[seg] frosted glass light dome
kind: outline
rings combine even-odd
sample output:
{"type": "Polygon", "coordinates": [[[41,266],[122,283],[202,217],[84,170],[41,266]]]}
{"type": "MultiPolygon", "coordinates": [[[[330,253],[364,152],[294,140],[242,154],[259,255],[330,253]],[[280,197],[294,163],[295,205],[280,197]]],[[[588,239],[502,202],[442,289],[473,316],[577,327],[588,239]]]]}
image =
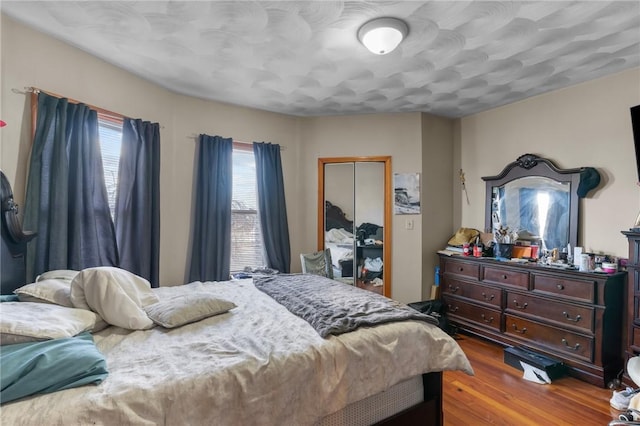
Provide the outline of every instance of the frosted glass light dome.
{"type": "Polygon", "coordinates": [[[363,45],[374,54],[383,55],[391,52],[399,45],[406,36],[408,32],[408,28],[405,22],[395,18],[377,18],[366,23],[360,27],[358,34],[358,38],[363,45]]]}

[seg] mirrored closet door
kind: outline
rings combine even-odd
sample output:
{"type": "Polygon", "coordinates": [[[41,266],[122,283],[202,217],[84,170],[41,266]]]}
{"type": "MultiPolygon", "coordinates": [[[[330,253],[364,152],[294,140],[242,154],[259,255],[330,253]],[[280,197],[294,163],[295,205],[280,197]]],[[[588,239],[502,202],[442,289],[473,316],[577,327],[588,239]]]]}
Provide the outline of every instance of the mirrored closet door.
{"type": "Polygon", "coordinates": [[[318,250],[330,248],[335,279],[390,297],[391,291],[391,157],[356,157],[320,158],[318,164],[319,185],[318,196],[318,250]]]}

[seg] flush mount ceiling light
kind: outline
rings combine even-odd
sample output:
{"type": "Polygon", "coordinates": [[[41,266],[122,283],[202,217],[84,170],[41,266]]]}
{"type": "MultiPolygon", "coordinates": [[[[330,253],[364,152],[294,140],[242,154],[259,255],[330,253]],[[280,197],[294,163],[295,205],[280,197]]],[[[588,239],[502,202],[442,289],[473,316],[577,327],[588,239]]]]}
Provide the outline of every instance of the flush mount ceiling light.
{"type": "Polygon", "coordinates": [[[358,31],[358,38],[363,45],[374,54],[383,55],[393,51],[408,34],[408,26],[404,21],[394,18],[386,17],[371,20],[362,25],[358,31]]]}

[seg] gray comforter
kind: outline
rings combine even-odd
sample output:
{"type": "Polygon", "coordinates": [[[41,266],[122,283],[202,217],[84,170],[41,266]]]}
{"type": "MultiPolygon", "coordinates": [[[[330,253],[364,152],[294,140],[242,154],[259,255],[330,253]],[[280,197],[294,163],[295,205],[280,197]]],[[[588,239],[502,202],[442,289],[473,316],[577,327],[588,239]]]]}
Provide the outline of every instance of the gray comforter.
{"type": "Polygon", "coordinates": [[[385,323],[408,320],[418,320],[427,322],[437,325],[439,320],[429,315],[423,314],[401,303],[369,291],[364,290],[323,277],[309,274],[281,274],[273,276],[254,278],[255,287],[267,294],[294,314],[305,320],[323,337],[340,334],[352,331],[362,326],[372,326],[385,323]]]}

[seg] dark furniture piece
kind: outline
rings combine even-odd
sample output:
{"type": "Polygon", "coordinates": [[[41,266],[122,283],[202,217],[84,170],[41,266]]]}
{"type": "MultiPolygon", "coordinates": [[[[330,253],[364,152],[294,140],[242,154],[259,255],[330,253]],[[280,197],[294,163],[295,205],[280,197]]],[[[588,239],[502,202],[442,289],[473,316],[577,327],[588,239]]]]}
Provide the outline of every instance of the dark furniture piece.
{"type": "MultiPolygon", "coordinates": [[[[636,231],[623,231],[622,233],[627,237],[629,250],[627,267],[628,279],[627,285],[625,325],[624,345],[625,355],[625,365],[629,358],[640,355],[640,254],[640,232],[636,231]]],[[[625,369],[624,382],[633,387],[639,386],[630,379],[625,369]]]]}
{"type": "Polygon", "coordinates": [[[382,259],[383,255],[383,245],[377,245],[365,245],[357,246],[357,255],[358,259],[373,258],[371,259],[378,258],[382,259]]]}
{"type": "Polygon", "coordinates": [[[341,277],[353,277],[353,259],[349,259],[347,260],[341,260],[339,261],[341,273],[341,277]]]}
{"type": "Polygon", "coordinates": [[[626,272],[611,274],[581,272],[541,266],[531,263],[502,262],[493,259],[440,255],[441,289],[449,320],[463,331],[471,333],[505,345],[520,346],[562,361],[568,366],[568,374],[602,387],[618,376],[623,367],[622,338],[626,272]]]}
{"type": "MultiPolygon", "coordinates": [[[[359,262],[358,267],[364,267],[366,258],[374,259],[379,258],[382,260],[383,258],[384,245],[380,244],[375,244],[373,245],[367,245],[357,246],[356,251],[356,257],[359,262]]],[[[383,277],[381,270],[377,276],[382,279],[383,277]]],[[[368,277],[360,277],[366,280],[368,277]]]]}
{"type": "Polygon", "coordinates": [[[355,283],[357,287],[374,292],[379,294],[383,294],[383,288],[380,284],[376,285],[377,279],[384,280],[384,268],[378,271],[373,271],[366,269],[366,258],[374,259],[378,258],[383,259],[384,245],[380,244],[374,244],[372,245],[361,245],[356,247],[356,258],[358,262],[357,270],[360,271],[355,283]]]}
{"type": "Polygon", "coordinates": [[[0,294],[10,294],[17,288],[26,284],[26,244],[35,237],[36,233],[23,231],[18,219],[18,206],[14,201],[11,187],[9,182],[4,173],[0,171],[1,222],[2,242],[1,257],[0,261],[1,277],[0,294]]]}

